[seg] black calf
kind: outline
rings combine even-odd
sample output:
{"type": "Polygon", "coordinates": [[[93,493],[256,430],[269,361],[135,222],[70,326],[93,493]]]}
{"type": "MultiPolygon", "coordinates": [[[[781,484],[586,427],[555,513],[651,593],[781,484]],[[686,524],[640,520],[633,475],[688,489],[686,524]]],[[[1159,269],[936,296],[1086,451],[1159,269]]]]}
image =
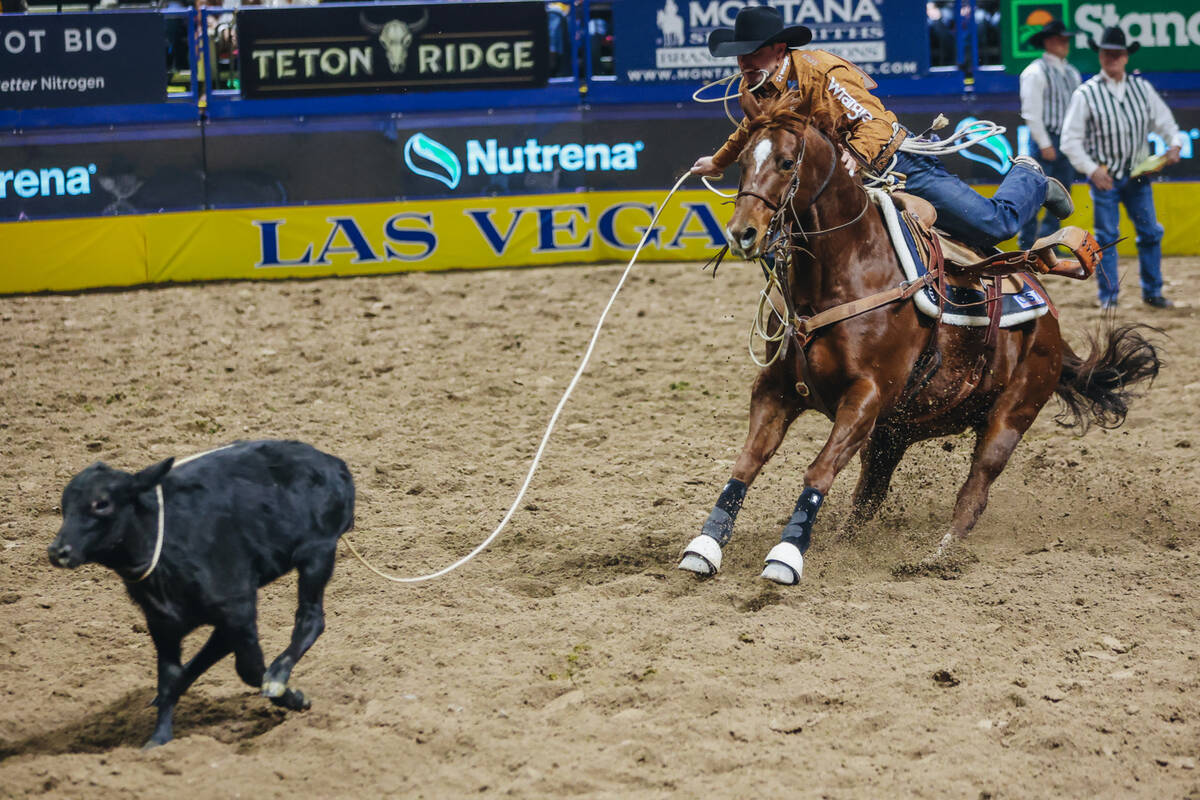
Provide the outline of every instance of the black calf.
{"type": "Polygon", "coordinates": [[[53,564],[70,569],[91,561],[109,567],[124,579],[127,591],[144,612],[158,661],[157,724],[147,748],[171,740],[174,708],[180,696],[207,669],[232,651],[238,675],[277,705],[296,710],[310,706],[301,691],[286,686],[293,667],[324,630],[323,591],[332,574],[338,538],[352,527],[355,491],[350,473],[342,461],[297,441],[245,441],[178,462],[170,458],[132,475],[97,462],[74,477],[62,493],[63,525],[48,552],[53,564]],[[297,569],[299,602],[291,643],[266,670],[255,624],[257,589],[293,569],[297,569]],[[186,635],[202,625],[213,625],[211,637],[188,663],[181,664],[180,644],[186,635]]]}

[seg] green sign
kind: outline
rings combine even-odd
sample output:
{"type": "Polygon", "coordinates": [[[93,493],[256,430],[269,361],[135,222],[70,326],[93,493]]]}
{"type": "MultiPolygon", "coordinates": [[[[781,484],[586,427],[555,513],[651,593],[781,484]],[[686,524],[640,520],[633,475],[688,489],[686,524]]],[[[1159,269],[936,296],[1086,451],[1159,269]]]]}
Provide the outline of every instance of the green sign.
{"type": "Polygon", "coordinates": [[[1029,47],[1028,38],[1052,19],[1061,19],[1075,33],[1069,60],[1085,74],[1099,72],[1098,58],[1088,45],[1089,38],[1099,41],[1104,27],[1116,25],[1125,30],[1127,41],[1140,43],[1140,49],[1130,57],[1127,70],[1149,72],[1200,70],[1200,0],[1115,0],[1111,2],[1093,2],[1088,0],[1003,0],[1001,7],[1002,24],[1001,29],[1003,62],[1007,72],[1018,73],[1032,60],[1041,56],[1041,49],[1029,47]]]}
{"type": "Polygon", "coordinates": [[[1066,21],[1069,17],[1067,0],[1034,1],[1026,0],[1010,0],[1010,11],[1002,17],[1005,21],[1005,29],[1002,33],[1002,46],[1006,55],[1011,54],[1013,60],[1023,62],[1022,67],[1030,61],[1041,56],[1042,50],[1028,44],[1029,37],[1041,30],[1044,25],[1055,19],[1066,21]]]}

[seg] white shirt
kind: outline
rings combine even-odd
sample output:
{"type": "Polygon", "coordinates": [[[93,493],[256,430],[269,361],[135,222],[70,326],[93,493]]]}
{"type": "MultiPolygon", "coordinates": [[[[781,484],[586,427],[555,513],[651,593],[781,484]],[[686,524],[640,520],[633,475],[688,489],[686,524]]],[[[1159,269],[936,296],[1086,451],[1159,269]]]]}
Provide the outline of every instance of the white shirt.
{"type": "Polygon", "coordinates": [[[1047,68],[1055,68],[1062,69],[1073,77],[1074,86],[1068,85],[1072,89],[1079,84],[1079,72],[1053,53],[1045,52],[1043,56],[1027,65],[1020,75],[1020,88],[1021,114],[1029,128],[1032,138],[1041,150],[1053,145],[1046,125],[1045,111],[1047,86],[1047,68]]]}
{"type": "MultiPolygon", "coordinates": [[[[1084,140],[1091,114],[1091,109],[1078,88],[1072,96],[1064,121],[1060,148],[1075,169],[1089,178],[1100,166],[1086,150],[1084,140]]],[[[1154,89],[1147,82],[1149,104],[1150,130],[1158,134],[1167,143],[1167,147],[1183,147],[1184,139],[1170,109],[1154,89]]],[[[1120,81],[1115,81],[1102,71],[1097,77],[1102,79],[1103,85],[1119,104],[1124,99],[1129,76],[1123,76],[1120,81]]]]}

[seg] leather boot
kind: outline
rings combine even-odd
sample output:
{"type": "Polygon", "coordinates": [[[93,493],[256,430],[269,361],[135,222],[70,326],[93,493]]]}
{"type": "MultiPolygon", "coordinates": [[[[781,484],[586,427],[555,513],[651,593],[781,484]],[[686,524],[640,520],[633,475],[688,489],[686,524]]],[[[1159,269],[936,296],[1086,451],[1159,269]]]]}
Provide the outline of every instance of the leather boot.
{"type": "Polygon", "coordinates": [[[1069,192],[1059,180],[1052,178],[1047,178],[1046,196],[1043,205],[1047,212],[1061,220],[1068,218],[1074,211],[1074,204],[1069,192]]]}

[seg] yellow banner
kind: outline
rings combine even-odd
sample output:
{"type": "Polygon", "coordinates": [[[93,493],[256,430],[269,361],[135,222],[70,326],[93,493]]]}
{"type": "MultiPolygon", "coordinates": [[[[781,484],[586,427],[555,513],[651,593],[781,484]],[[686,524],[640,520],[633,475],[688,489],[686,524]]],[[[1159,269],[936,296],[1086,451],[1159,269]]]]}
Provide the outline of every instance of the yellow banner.
{"type": "MultiPolygon", "coordinates": [[[[300,277],[561,264],[628,260],[666,193],[658,191],[563,194],[523,197],[209,211],[0,224],[0,294],[179,281],[300,277]]],[[[663,212],[641,257],[647,260],[705,260],[724,244],[723,228],[733,208],[704,190],[679,191],[663,212]]],[[[1169,254],[1200,254],[1200,206],[1194,202],[1195,183],[1158,183],[1155,188],[1157,211],[1167,231],[1162,250],[1169,254]]],[[[1092,217],[1086,185],[1075,186],[1076,224],[1089,225],[1092,217]]],[[[1123,255],[1136,253],[1132,236],[1118,248],[1123,255]]]]}
{"type": "MultiPolygon", "coordinates": [[[[23,292],[194,280],[303,277],[628,260],[665,195],[662,191],[565,194],[526,197],[212,211],[0,225],[7,265],[0,280],[0,292],[23,292]]],[[[705,260],[724,243],[723,227],[731,209],[705,190],[679,191],[661,215],[641,256],[647,260],[705,260]]]]}

